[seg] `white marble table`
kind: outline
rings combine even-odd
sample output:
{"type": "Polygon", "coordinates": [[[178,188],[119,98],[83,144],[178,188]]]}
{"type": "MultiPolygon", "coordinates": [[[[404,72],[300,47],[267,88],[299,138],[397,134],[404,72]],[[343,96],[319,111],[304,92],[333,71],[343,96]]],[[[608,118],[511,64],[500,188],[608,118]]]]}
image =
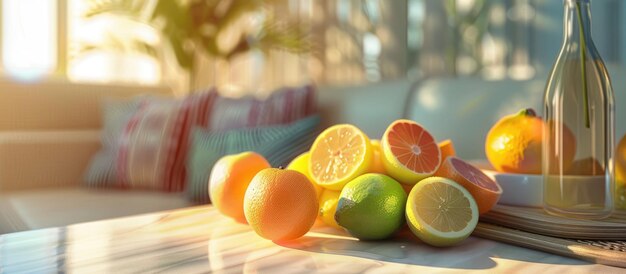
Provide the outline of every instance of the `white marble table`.
{"type": "Polygon", "coordinates": [[[418,241],[405,232],[391,240],[374,242],[361,242],[341,231],[319,226],[301,238],[290,242],[276,243],[260,238],[246,225],[236,223],[222,216],[211,206],[203,206],[186,209],[62,227],[9,234],[0,236],[0,273],[55,273],[59,272],[82,273],[301,273],[317,272],[326,273],[556,273],[626,273],[624,269],[595,264],[478,238],[471,237],[458,246],[449,248],[432,248],[418,241]]]}

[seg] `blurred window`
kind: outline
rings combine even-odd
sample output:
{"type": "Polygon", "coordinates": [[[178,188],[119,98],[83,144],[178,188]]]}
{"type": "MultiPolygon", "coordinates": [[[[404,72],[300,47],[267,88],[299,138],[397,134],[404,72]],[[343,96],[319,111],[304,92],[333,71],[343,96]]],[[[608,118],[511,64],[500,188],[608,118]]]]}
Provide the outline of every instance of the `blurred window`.
{"type": "MultiPolygon", "coordinates": [[[[275,86],[292,85],[311,80],[320,84],[343,84],[380,81],[408,77],[452,76],[469,75],[495,79],[507,78],[528,79],[548,73],[561,44],[563,7],[562,1],[544,0],[326,0],[272,0],[276,15],[295,17],[309,28],[313,51],[299,56],[283,50],[253,51],[240,54],[229,60],[198,58],[188,81],[186,71],[178,66],[168,40],[152,27],[126,17],[113,14],[101,14],[87,18],[84,14],[94,5],[123,0],[2,0],[0,73],[19,80],[59,78],[77,82],[125,83],[151,85],[176,82],[191,89],[215,85],[239,84],[244,90],[260,86],[271,91],[275,86]]],[[[623,0],[593,1],[593,35],[597,48],[607,63],[623,64],[626,54],[626,30],[624,26],[626,4],[623,0]]],[[[243,0],[221,1],[226,6],[234,3],[243,4],[243,0]]],[[[189,48],[188,42],[175,45],[189,48]]],[[[188,4],[188,0],[170,0],[188,4]]],[[[234,34],[223,36],[229,38],[238,37],[234,34]]],[[[212,28],[202,29],[210,34],[212,28]]]]}
{"type": "Polygon", "coordinates": [[[90,18],[84,16],[90,6],[98,2],[87,0],[69,0],[68,11],[68,25],[69,43],[68,68],[67,75],[70,80],[78,82],[82,81],[107,83],[114,82],[122,83],[159,84],[161,80],[160,64],[156,57],[133,49],[133,46],[126,43],[128,37],[139,37],[153,45],[157,45],[159,41],[159,36],[153,28],[134,21],[117,16],[101,15],[90,18]]]}
{"type": "Polygon", "coordinates": [[[4,0],[2,10],[2,62],[4,69],[8,75],[23,80],[30,80],[53,74],[57,68],[57,6],[55,1],[45,0],[4,0]]]}
{"type": "Polygon", "coordinates": [[[44,79],[65,79],[75,82],[117,83],[154,85],[161,83],[161,64],[155,57],[133,51],[122,51],[124,37],[131,36],[147,37],[150,42],[158,43],[158,37],[151,28],[132,21],[110,16],[102,16],[95,18],[87,18],[83,16],[89,3],[94,3],[89,0],[1,0],[2,9],[2,34],[0,38],[2,46],[2,72],[12,79],[20,81],[34,81],[44,79]]]}

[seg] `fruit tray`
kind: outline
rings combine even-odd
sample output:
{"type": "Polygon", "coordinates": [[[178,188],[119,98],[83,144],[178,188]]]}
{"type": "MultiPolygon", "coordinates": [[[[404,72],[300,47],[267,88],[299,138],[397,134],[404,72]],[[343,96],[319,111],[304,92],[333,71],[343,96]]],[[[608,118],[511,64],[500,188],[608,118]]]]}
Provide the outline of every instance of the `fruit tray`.
{"type": "Polygon", "coordinates": [[[583,220],[566,218],[549,215],[539,208],[521,207],[497,205],[489,212],[480,216],[480,221],[484,223],[488,223],[521,230],[538,234],[563,238],[581,239],[588,240],[626,240],[626,219],[610,218],[602,220],[583,220]]]}
{"type": "Polygon", "coordinates": [[[591,240],[572,239],[553,237],[522,231],[515,229],[483,222],[479,222],[472,235],[483,238],[542,251],[563,256],[570,257],[600,264],[619,267],[626,268],[626,241],[613,241],[591,240]]]}

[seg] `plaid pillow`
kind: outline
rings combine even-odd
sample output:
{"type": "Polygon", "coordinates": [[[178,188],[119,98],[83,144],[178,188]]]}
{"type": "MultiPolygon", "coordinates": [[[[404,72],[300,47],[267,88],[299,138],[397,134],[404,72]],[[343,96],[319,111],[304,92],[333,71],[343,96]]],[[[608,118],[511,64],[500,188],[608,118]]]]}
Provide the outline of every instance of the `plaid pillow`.
{"type": "Polygon", "coordinates": [[[319,116],[312,116],[287,125],[239,129],[221,132],[213,132],[206,129],[196,128],[193,133],[190,156],[188,162],[189,177],[187,189],[187,195],[190,200],[199,203],[209,203],[208,184],[210,172],[214,164],[223,156],[248,151],[255,151],[266,157],[270,164],[275,167],[285,166],[295,157],[308,150],[318,133],[318,126],[320,122],[319,116]]]}

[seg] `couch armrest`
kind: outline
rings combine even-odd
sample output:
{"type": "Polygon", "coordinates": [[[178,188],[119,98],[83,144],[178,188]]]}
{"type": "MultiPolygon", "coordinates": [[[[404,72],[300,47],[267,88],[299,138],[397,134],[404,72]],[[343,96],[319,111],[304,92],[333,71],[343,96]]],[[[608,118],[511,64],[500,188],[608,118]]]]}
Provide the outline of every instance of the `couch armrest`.
{"type": "Polygon", "coordinates": [[[74,131],[38,131],[18,132],[10,131],[0,132],[0,192],[47,187],[78,185],[82,182],[84,172],[92,157],[100,148],[100,130],[76,130],[74,131]]]}

